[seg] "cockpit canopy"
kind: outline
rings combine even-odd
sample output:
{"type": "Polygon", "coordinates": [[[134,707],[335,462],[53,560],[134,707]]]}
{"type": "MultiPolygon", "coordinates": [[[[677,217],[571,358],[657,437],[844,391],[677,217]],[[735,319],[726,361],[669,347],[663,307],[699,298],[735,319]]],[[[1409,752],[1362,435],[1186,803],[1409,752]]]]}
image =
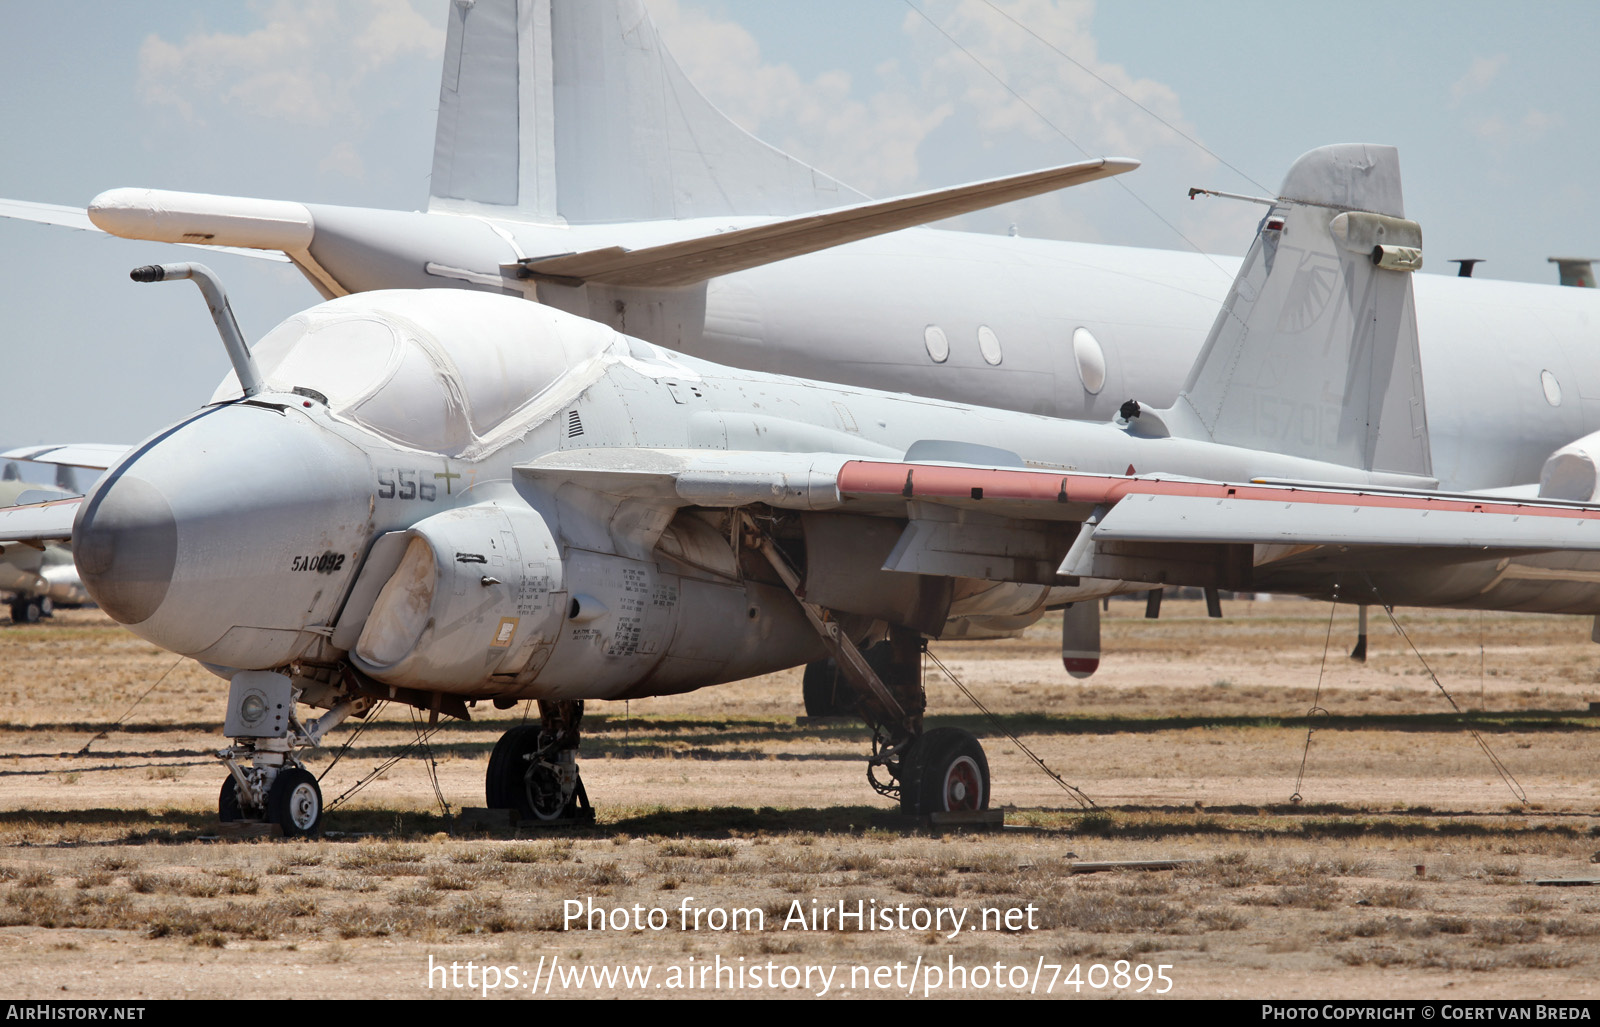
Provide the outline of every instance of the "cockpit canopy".
{"type": "MultiPolygon", "coordinates": [[[[325,398],[332,413],[408,448],[455,455],[486,449],[525,424],[568,372],[601,356],[617,337],[613,330],[518,298],[452,290],[368,292],[328,302],[289,318],[251,349],[267,388],[276,392],[309,391],[325,398]]],[[[232,372],[213,395],[213,403],[239,397],[241,388],[232,372]]]]}

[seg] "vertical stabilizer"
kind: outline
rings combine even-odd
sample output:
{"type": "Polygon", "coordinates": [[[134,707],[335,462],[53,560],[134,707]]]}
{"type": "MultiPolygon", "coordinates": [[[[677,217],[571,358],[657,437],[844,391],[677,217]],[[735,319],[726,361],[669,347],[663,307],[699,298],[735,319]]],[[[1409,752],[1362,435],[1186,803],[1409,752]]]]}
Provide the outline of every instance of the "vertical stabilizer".
{"type": "Polygon", "coordinates": [[[1397,151],[1391,147],[1355,144],[1324,147],[1297,160],[1262,225],[1168,422],[1221,443],[1380,471],[1427,476],[1432,475],[1411,277],[1421,265],[1421,226],[1404,218],[1397,151]]]}
{"type": "Polygon", "coordinates": [[[790,215],[856,202],[864,197],[750,135],[726,118],[692,86],[665,49],[640,0],[453,0],[449,16],[429,210],[551,222],[598,223],[734,215],[790,215]]]}

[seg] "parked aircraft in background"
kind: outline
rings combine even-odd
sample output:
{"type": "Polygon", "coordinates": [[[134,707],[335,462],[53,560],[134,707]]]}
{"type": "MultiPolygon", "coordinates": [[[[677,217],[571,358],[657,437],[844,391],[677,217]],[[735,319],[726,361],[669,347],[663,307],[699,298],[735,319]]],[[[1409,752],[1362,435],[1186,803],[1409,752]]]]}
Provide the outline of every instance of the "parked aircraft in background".
{"type": "MultiPolygon", "coordinates": [[[[1096,598],[1144,582],[1258,588],[1389,602],[1600,613],[1600,506],[1556,500],[1443,495],[1434,490],[1412,292],[1421,228],[1403,217],[1394,149],[1343,145],[1311,152],[1292,168],[1175,404],[1127,411],[1120,423],[1071,421],[735,369],[688,357],[552,308],[464,291],[380,291],[337,299],[293,317],[249,349],[219,294],[207,292],[235,370],[204,409],[137,446],[84,499],[0,511],[0,540],[73,540],[87,589],[109,614],[155,644],[197,660],[230,681],[220,816],[268,819],[294,834],[318,829],[321,793],[298,753],[381,699],[465,717],[469,701],[539,701],[541,722],[507,731],[489,760],[487,802],[553,820],[588,809],[576,761],[584,701],[676,693],[831,656],[844,667],[875,736],[868,779],[912,812],[985,808],[991,795],[987,761],[975,736],[953,728],[922,731],[919,641],[977,621],[1030,622],[1051,606],[1096,598]],[[886,636],[894,656],[879,672],[859,647],[886,636]],[[329,711],[303,722],[298,703],[329,711]]],[[[1575,451],[1551,459],[1545,492],[1593,490],[1594,461],[1575,451]]],[[[140,281],[209,276],[191,264],[140,269],[140,281]]]]}
{"type": "MultiPolygon", "coordinates": [[[[31,624],[51,615],[56,606],[80,605],[89,601],[76,572],[70,551],[59,545],[13,543],[0,546],[0,593],[5,593],[13,623],[31,624]]],[[[38,503],[80,495],[69,467],[58,467],[56,487],[50,487],[23,481],[14,463],[7,464],[0,478],[0,506],[38,503]]]]}
{"type": "MultiPolygon", "coordinates": [[[[1052,186],[1048,175],[943,190],[940,204],[911,198],[887,202],[871,219],[839,210],[865,198],[744,132],[711,107],[678,70],[638,0],[517,5],[513,0],[452,4],[428,213],[409,213],[137,189],[111,189],[83,211],[0,203],[0,214],[99,227],[129,238],[250,248],[289,256],[325,297],[392,287],[461,287],[526,296],[664,346],[737,366],[1054,416],[1109,420],[1129,397],[1157,407],[1171,403],[1223,297],[1236,258],[923,230],[866,236],[1052,186]]],[[[1600,355],[1586,341],[1600,314],[1600,292],[1426,275],[1415,289],[1437,476],[1447,489],[1470,489],[1532,483],[1550,451],[1600,428],[1600,355]]]]}
{"type": "MultiPolygon", "coordinates": [[[[1227,257],[897,228],[1124,168],[1075,166],[872,204],[840,183],[749,136],[712,108],[679,71],[636,0],[519,5],[509,0],[451,6],[429,209],[423,214],[131,189],[104,192],[86,211],[12,203],[0,212],[186,245],[232,245],[292,260],[325,297],[401,286],[463,288],[521,296],[598,321],[646,341],[737,366],[1046,415],[1109,421],[1130,397],[1146,408],[1171,405],[1239,263],[1227,257]]],[[[1600,450],[1600,356],[1587,341],[1600,316],[1600,293],[1429,275],[1415,281],[1421,376],[1428,388],[1429,472],[1447,491],[1523,486],[1531,495],[1552,452],[1573,443],[1578,464],[1600,450]]],[[[1280,436],[1257,444],[1287,445],[1296,434],[1317,436],[1338,416],[1328,403],[1285,409],[1269,398],[1251,414],[1280,436]]],[[[1063,649],[1091,653],[1098,627],[1088,622],[1063,649]]],[[[1322,278],[1306,280],[1307,303],[1321,300],[1322,278]]],[[[1589,500],[1571,478],[1562,495],[1589,500]]]]}

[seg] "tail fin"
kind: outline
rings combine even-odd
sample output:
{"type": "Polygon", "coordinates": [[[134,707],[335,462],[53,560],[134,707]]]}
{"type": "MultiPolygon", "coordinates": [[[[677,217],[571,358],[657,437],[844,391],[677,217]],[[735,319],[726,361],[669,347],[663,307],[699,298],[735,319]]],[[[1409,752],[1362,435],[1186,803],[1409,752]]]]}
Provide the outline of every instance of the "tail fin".
{"type": "Polygon", "coordinates": [[[1279,201],[1272,205],[1177,402],[1162,420],[1177,434],[1365,469],[1431,477],[1431,461],[1410,272],[1421,267],[1421,226],[1404,219],[1398,154],[1393,147],[1354,144],[1320,148],[1301,157],[1287,174],[1279,201]]]}
{"type": "Polygon", "coordinates": [[[598,223],[731,215],[790,215],[857,202],[865,197],[746,133],[717,110],[695,89],[666,51],[640,0],[454,0],[450,8],[429,210],[551,222],[598,223]]]}

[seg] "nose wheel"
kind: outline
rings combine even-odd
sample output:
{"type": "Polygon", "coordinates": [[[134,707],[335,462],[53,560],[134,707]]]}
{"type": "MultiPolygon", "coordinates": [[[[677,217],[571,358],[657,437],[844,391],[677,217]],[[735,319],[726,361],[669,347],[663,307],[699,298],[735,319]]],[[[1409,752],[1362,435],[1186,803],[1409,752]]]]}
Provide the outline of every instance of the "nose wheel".
{"type": "Polygon", "coordinates": [[[278,772],[267,789],[265,808],[255,807],[241,800],[238,783],[232,775],[224,780],[219,793],[218,806],[219,820],[224,823],[261,822],[278,825],[285,837],[313,836],[319,831],[323,814],[323,802],[318,782],[312,774],[300,767],[285,767],[278,772]]]}
{"type": "Polygon", "coordinates": [[[282,830],[285,837],[312,836],[318,831],[322,819],[323,805],[320,788],[314,776],[299,766],[280,771],[269,790],[266,813],[267,822],[277,824],[282,830]]]}
{"type": "Polygon", "coordinates": [[[224,823],[232,823],[249,820],[258,821],[263,819],[263,810],[241,803],[237,781],[231,775],[222,783],[218,803],[219,820],[224,823]]]}

